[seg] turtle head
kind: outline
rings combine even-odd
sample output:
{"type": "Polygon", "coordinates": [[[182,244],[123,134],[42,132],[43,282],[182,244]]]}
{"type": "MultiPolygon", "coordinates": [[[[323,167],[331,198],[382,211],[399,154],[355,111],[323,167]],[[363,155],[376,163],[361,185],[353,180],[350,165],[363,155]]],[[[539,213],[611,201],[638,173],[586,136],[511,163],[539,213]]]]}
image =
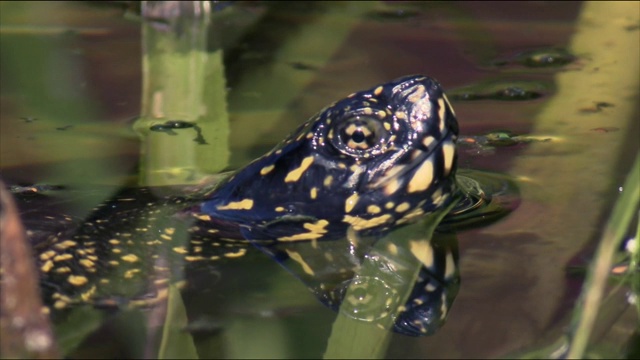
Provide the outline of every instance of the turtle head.
{"type": "Polygon", "coordinates": [[[299,127],[295,132],[269,152],[235,173],[221,184],[201,205],[201,211],[212,216],[237,223],[249,238],[288,241],[333,238],[344,235],[347,228],[351,227],[358,232],[379,233],[403,224],[448,204],[455,186],[456,154],[455,149],[458,127],[455,115],[439,83],[425,76],[416,75],[401,78],[351,95],[327,107],[299,127]]]}

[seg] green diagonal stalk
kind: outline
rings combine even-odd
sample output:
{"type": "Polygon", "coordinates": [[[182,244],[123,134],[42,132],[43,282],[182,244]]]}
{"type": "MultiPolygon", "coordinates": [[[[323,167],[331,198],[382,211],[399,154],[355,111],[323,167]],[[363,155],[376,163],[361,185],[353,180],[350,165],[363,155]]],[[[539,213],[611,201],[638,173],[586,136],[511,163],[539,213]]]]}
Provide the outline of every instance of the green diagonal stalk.
{"type": "Polygon", "coordinates": [[[636,160],[626,180],[620,197],[615,205],[611,216],[605,227],[595,258],[588,272],[584,289],[579,300],[579,305],[574,312],[571,324],[572,334],[567,358],[583,358],[589,341],[590,336],[595,324],[596,319],[613,262],[613,258],[629,227],[633,216],[638,214],[638,208],[640,204],[640,154],[636,160]]]}

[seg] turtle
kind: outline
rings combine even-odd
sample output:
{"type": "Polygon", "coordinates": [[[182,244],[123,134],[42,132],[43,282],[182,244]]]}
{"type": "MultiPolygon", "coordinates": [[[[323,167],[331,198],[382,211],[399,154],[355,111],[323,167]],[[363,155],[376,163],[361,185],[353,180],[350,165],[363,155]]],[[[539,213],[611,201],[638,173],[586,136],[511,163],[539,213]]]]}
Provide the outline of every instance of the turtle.
{"type": "MultiPolygon", "coordinates": [[[[240,257],[257,248],[297,275],[325,305],[338,311],[349,286],[361,285],[354,275],[365,258],[373,259],[370,250],[379,239],[420,221],[431,214],[448,211],[436,231],[445,232],[504,216],[513,207],[505,204],[501,195],[513,191],[514,185],[502,177],[458,169],[456,147],[459,131],[455,113],[441,86],[435,79],[422,75],[410,75],[352,94],[327,106],[300,126],[271,150],[240,169],[194,186],[183,187],[178,193],[151,188],[127,188],[99,206],[76,226],[68,226],[73,220],[63,216],[56,231],[31,230],[47,311],[58,312],[78,304],[92,304],[98,307],[118,307],[126,305],[149,305],[159,295],[158,286],[171,277],[175,257],[190,265],[240,257]],[[181,240],[176,240],[177,233],[186,234],[181,240]]],[[[393,328],[396,332],[412,336],[432,334],[443,324],[460,283],[456,245],[427,238],[410,249],[398,250],[392,240],[389,250],[420,259],[421,266],[409,298],[394,315],[393,328]]],[[[399,264],[379,261],[380,266],[392,273],[399,264]]]]}

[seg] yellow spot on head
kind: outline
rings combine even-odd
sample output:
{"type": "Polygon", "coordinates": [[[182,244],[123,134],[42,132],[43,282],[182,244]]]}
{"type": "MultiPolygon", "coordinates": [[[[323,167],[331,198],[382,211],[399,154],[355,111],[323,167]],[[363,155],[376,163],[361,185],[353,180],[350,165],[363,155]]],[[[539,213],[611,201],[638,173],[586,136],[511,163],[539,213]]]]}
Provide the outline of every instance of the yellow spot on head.
{"type": "Polygon", "coordinates": [[[283,212],[286,210],[284,209],[286,208],[279,206],[275,208],[275,211],[278,212],[283,212]]]}
{"type": "Polygon", "coordinates": [[[314,200],[317,198],[317,194],[318,190],[316,187],[313,187],[310,191],[310,195],[311,199],[315,199],[314,200]]]}
{"type": "Polygon", "coordinates": [[[403,202],[396,207],[395,211],[398,212],[403,212],[407,211],[410,207],[410,204],[407,202],[403,202]]]}
{"type": "Polygon", "coordinates": [[[438,102],[439,109],[438,111],[439,129],[441,132],[444,131],[445,119],[445,109],[444,100],[440,97],[437,102],[438,102]]]}
{"type": "Polygon", "coordinates": [[[453,161],[455,150],[454,146],[452,143],[448,142],[444,144],[443,143],[442,149],[444,157],[444,170],[445,168],[444,174],[447,175],[449,174],[453,166],[453,161]]]}
{"type": "Polygon", "coordinates": [[[327,175],[329,176],[326,176],[323,182],[323,185],[326,187],[330,187],[333,181],[333,177],[331,175],[327,175]]]}
{"type": "Polygon", "coordinates": [[[384,188],[384,193],[387,195],[391,195],[393,194],[400,188],[401,184],[399,180],[397,179],[392,179],[384,188]]]}
{"type": "Polygon", "coordinates": [[[359,196],[357,193],[354,193],[346,199],[345,204],[345,213],[349,213],[355,206],[358,200],[359,196]]]}
{"type": "Polygon", "coordinates": [[[215,207],[219,210],[249,210],[253,208],[254,202],[252,199],[246,199],[239,201],[235,202],[231,202],[226,205],[222,206],[215,207]]]}
{"type": "Polygon", "coordinates": [[[328,231],[324,228],[330,223],[326,220],[322,219],[314,223],[306,223],[302,226],[306,229],[310,231],[309,232],[283,237],[278,238],[278,240],[283,241],[313,240],[321,237],[328,231]]]}
{"type": "Polygon", "coordinates": [[[392,219],[392,216],[388,214],[385,214],[380,216],[369,219],[365,219],[363,218],[346,215],[343,220],[343,221],[352,225],[354,230],[359,231],[365,229],[372,228],[383,224],[387,222],[392,219]]]}
{"type": "Polygon", "coordinates": [[[414,192],[423,191],[427,189],[431,185],[433,178],[433,163],[429,160],[425,160],[419,167],[414,174],[412,178],[409,182],[407,186],[407,191],[410,193],[414,192]]]}
{"type": "Polygon", "coordinates": [[[121,257],[122,260],[132,263],[137,261],[140,259],[134,254],[129,254],[121,257]]]}
{"type": "Polygon", "coordinates": [[[261,169],[260,172],[261,175],[265,175],[271,172],[275,167],[275,165],[273,164],[266,166],[261,169]]]}
{"type": "Polygon", "coordinates": [[[305,223],[303,226],[304,228],[309,230],[313,232],[326,232],[325,227],[330,223],[326,220],[322,219],[314,223],[305,223]]]}
{"type": "Polygon", "coordinates": [[[75,286],[80,286],[85,285],[88,281],[88,279],[86,277],[82,276],[70,275],[67,279],[68,282],[75,286]]]}
{"type": "Polygon", "coordinates": [[[422,99],[426,91],[425,87],[422,85],[418,85],[420,86],[417,86],[415,91],[412,94],[408,96],[407,100],[408,100],[413,103],[416,103],[422,99]]]}
{"type": "Polygon", "coordinates": [[[383,86],[378,86],[374,91],[374,95],[378,96],[379,95],[381,94],[383,90],[383,86]]]}
{"type": "Polygon", "coordinates": [[[367,212],[371,214],[376,214],[381,212],[381,208],[375,205],[369,205],[367,208],[367,212]]]}
{"type": "Polygon", "coordinates": [[[312,156],[308,156],[302,160],[301,165],[297,168],[289,172],[286,176],[284,180],[286,182],[295,182],[299,180],[300,178],[314,161],[314,157],[312,156]]]}

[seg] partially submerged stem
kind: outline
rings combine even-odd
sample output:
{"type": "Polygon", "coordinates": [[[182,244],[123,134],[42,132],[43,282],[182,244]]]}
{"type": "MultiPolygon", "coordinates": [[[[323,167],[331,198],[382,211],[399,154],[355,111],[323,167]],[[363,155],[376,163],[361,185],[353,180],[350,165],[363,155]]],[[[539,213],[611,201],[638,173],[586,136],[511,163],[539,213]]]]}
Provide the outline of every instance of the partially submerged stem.
{"type": "Polygon", "coordinates": [[[221,49],[207,49],[210,15],[208,2],[143,2],[143,79],[142,112],[134,127],[142,139],[141,160],[141,183],[145,185],[166,185],[196,183],[202,176],[219,172],[227,166],[229,154],[228,143],[229,127],[226,100],[226,85],[221,49]]]}

